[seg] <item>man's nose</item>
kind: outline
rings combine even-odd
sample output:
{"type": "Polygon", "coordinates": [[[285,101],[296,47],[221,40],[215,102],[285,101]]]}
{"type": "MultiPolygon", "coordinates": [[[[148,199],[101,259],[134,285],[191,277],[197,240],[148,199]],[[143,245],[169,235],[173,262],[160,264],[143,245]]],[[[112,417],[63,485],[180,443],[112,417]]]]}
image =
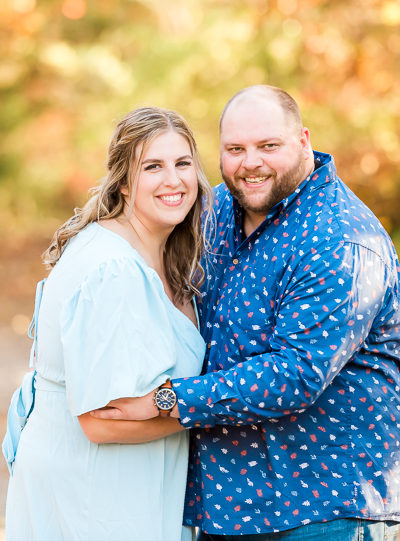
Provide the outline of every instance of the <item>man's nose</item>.
{"type": "Polygon", "coordinates": [[[259,152],[251,150],[247,150],[245,154],[242,162],[242,166],[246,169],[248,170],[252,170],[262,166],[263,162],[259,152]]]}

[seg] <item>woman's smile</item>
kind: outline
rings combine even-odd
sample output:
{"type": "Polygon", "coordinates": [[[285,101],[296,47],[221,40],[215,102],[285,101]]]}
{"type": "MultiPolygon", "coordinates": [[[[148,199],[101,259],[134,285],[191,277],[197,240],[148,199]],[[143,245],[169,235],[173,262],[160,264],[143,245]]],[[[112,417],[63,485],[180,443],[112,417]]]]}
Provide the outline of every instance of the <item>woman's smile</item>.
{"type": "Polygon", "coordinates": [[[177,193],[165,194],[157,196],[163,203],[164,204],[168,206],[178,206],[182,204],[185,195],[182,191],[177,193]]]}

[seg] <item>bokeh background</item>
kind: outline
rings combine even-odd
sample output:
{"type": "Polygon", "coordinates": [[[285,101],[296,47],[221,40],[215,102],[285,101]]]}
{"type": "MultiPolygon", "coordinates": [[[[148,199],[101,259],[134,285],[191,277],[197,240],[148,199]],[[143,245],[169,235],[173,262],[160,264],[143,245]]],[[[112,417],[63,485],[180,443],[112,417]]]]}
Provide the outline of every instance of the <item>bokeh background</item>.
{"type": "MultiPolygon", "coordinates": [[[[250,84],[267,83],[283,87],[298,100],[315,149],[334,154],[340,176],[376,213],[400,250],[400,82],[400,0],[133,0],[2,0],[0,7],[0,232],[0,291],[1,295],[0,342],[2,353],[0,387],[0,418],[4,426],[5,406],[26,365],[29,343],[24,336],[33,306],[34,283],[46,273],[39,259],[56,227],[86,200],[86,191],[105,173],[106,148],[116,121],[135,106],[152,104],[178,110],[187,118],[195,133],[210,183],[219,182],[217,121],[222,107],[235,91],[250,84]]],[[[0,518],[4,508],[4,481],[1,485],[0,518]]]]}

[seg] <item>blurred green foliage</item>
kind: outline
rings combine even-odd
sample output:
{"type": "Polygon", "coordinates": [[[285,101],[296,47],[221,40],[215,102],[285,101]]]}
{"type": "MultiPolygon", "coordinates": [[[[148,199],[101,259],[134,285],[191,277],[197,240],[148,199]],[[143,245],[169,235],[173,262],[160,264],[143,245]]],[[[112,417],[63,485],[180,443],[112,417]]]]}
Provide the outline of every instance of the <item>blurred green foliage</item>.
{"type": "Polygon", "coordinates": [[[0,10],[0,37],[2,42],[0,72],[0,225],[3,235],[47,235],[83,201],[88,187],[104,174],[107,145],[117,119],[138,105],[157,105],[174,109],[182,113],[193,127],[210,181],[219,182],[217,121],[222,107],[235,91],[250,84],[267,83],[283,87],[297,99],[302,110],[305,124],[310,128],[314,148],[334,154],[340,175],[375,212],[400,248],[400,141],[399,134],[400,94],[398,90],[400,66],[400,2],[396,0],[338,0],[334,2],[319,0],[96,0],[3,0],[0,10]]]}

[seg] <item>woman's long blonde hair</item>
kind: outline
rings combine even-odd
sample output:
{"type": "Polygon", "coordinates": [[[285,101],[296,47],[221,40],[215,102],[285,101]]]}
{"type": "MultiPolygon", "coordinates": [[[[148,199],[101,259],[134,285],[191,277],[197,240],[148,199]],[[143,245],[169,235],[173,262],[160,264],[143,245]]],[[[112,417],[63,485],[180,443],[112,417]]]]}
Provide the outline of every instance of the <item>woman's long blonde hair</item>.
{"type": "Polygon", "coordinates": [[[204,247],[204,237],[201,230],[202,214],[209,215],[211,204],[211,190],[202,168],[193,134],[184,119],[176,112],[155,107],[142,107],[128,113],[117,125],[109,145],[107,164],[108,173],[99,186],[89,190],[90,197],[84,207],[75,209],[73,216],[57,229],[50,245],[43,255],[43,261],[48,268],[52,268],[60,258],[67,242],[90,223],[103,219],[117,218],[122,215],[126,209],[126,202],[122,191],[126,192],[130,207],[134,200],[138,177],[144,152],[149,143],[162,133],[172,130],[183,136],[189,144],[198,178],[198,194],[194,204],[184,221],[177,225],[169,236],[165,247],[164,258],[166,277],[171,288],[175,302],[181,303],[192,298],[204,280],[204,271],[200,263],[204,247]],[[139,154],[136,150],[142,145],[139,154]]]}

